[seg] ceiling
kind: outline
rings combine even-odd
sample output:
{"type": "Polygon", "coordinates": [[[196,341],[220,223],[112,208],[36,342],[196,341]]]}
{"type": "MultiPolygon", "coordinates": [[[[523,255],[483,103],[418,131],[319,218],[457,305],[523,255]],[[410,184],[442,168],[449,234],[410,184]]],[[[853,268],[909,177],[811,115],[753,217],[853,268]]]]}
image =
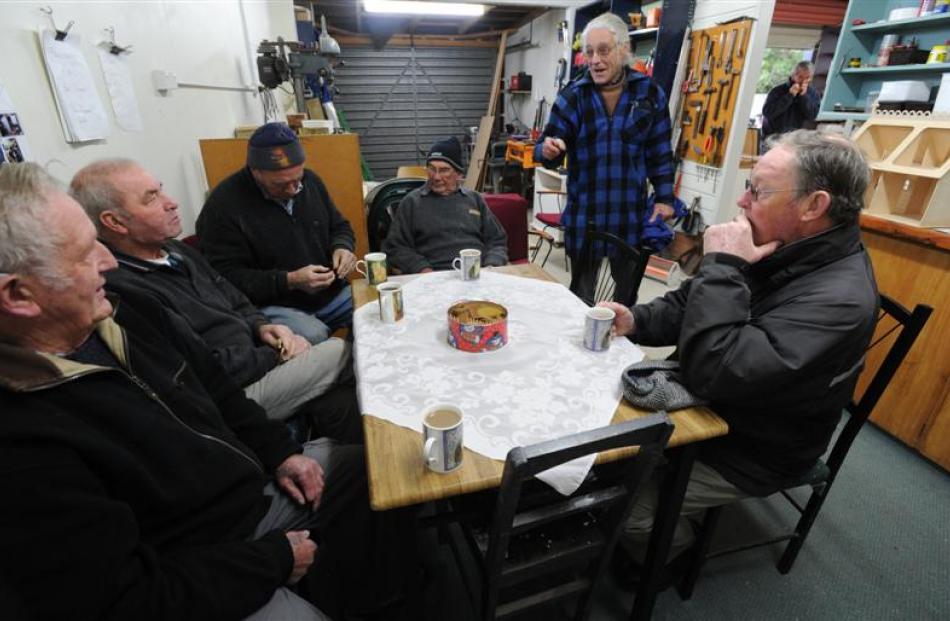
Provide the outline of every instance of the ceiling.
{"type": "Polygon", "coordinates": [[[563,8],[588,4],[591,0],[481,0],[487,7],[485,14],[478,18],[428,15],[418,16],[389,16],[366,13],[361,0],[294,0],[295,5],[311,8],[318,24],[320,15],[325,15],[330,33],[334,35],[359,34],[374,37],[402,34],[451,36],[468,35],[518,28],[551,8],[563,8]]]}

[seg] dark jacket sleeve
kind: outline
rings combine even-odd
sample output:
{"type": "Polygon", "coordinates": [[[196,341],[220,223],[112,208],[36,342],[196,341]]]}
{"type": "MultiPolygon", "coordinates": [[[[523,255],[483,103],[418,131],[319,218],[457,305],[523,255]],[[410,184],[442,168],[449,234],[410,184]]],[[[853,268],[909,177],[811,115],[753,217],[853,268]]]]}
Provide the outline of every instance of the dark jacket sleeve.
{"type": "Polygon", "coordinates": [[[382,245],[382,249],[391,265],[405,274],[417,273],[426,268],[431,268],[429,261],[420,253],[416,249],[413,233],[413,218],[419,194],[414,191],[403,198],[396,211],[386,238],[382,245]]]}
{"type": "Polygon", "coordinates": [[[156,330],[184,357],[216,404],[225,423],[240,440],[254,452],[263,465],[266,472],[271,473],[290,455],[301,452],[301,447],[293,441],[284,424],[278,421],[269,420],[261,406],[245,396],[244,392],[219,363],[201,340],[193,337],[191,333],[182,330],[175,320],[160,308],[152,306],[128,308],[127,304],[120,302],[116,312],[116,319],[122,326],[132,321],[134,328],[142,329],[140,316],[148,323],[150,328],[156,330]]]}
{"type": "Polygon", "coordinates": [[[767,402],[775,384],[802,371],[806,366],[835,355],[836,348],[850,341],[866,313],[856,312],[847,306],[862,303],[840,299],[840,291],[812,291],[751,319],[751,296],[744,272],[745,261],[733,256],[714,253],[704,257],[698,274],[693,278],[684,314],[679,342],[679,357],[686,385],[698,395],[711,401],[750,402],[767,402]]]}
{"type": "Polygon", "coordinates": [[[507,236],[504,229],[494,214],[487,206],[482,195],[475,191],[475,199],[481,214],[482,229],[481,234],[486,250],[482,260],[484,266],[502,266],[508,264],[508,255],[507,236]]]}
{"type": "Polygon", "coordinates": [[[0,532],[9,533],[0,544],[4,558],[49,558],[49,563],[25,563],[11,578],[13,592],[24,608],[42,618],[90,620],[242,619],[266,603],[278,587],[285,583],[294,562],[287,538],[277,530],[256,541],[237,541],[206,545],[184,546],[160,551],[141,541],[138,525],[127,505],[112,498],[88,463],[61,445],[39,441],[0,448],[0,494],[16,503],[0,513],[0,532]]]}
{"type": "Polygon", "coordinates": [[[278,269],[258,269],[254,261],[254,252],[248,240],[255,237],[242,230],[244,224],[240,216],[229,212],[221,186],[208,198],[196,223],[196,228],[201,251],[220,274],[232,283],[257,305],[266,305],[286,295],[288,291],[286,271],[278,269]]]}
{"type": "Polygon", "coordinates": [[[330,253],[332,256],[332,251],[341,248],[351,251],[355,251],[355,238],[353,230],[350,224],[338,210],[333,202],[325,185],[319,177],[313,175],[314,180],[319,190],[320,197],[326,207],[329,218],[330,246],[330,253]]]}
{"type": "MultiPolygon", "coordinates": [[[[150,316],[150,321],[156,325],[161,325],[166,332],[175,334],[178,339],[201,342],[202,349],[206,349],[229,376],[230,381],[241,387],[252,382],[254,378],[259,378],[275,367],[276,353],[271,347],[263,345],[255,347],[249,352],[245,345],[231,344],[213,347],[205,341],[201,334],[195,331],[187,318],[176,307],[165,303],[152,292],[136,286],[134,279],[109,277],[107,281],[107,289],[120,297],[123,305],[129,306],[140,314],[150,316]]],[[[244,296],[218,275],[217,278],[226,284],[243,298],[244,296]]],[[[256,316],[257,312],[254,307],[250,307],[256,316]]],[[[261,314],[260,320],[265,321],[261,314]]],[[[257,331],[255,327],[254,332],[256,337],[257,331]]],[[[116,276],[122,276],[117,271],[116,276]]]]}
{"type": "Polygon", "coordinates": [[[679,289],[670,292],[646,304],[638,305],[631,309],[634,319],[634,332],[630,338],[635,342],[646,346],[659,347],[675,345],[678,340],[692,279],[683,282],[679,289]]]}
{"type": "Polygon", "coordinates": [[[257,339],[259,326],[269,323],[267,317],[239,290],[225,278],[216,271],[202,254],[184,244],[175,244],[175,249],[188,257],[193,263],[195,267],[205,273],[214,283],[220,292],[228,301],[232,310],[241,315],[252,330],[257,339]]]}
{"type": "Polygon", "coordinates": [[[813,87],[809,86],[805,94],[797,98],[800,113],[805,120],[814,121],[817,116],[820,105],[820,100],[816,91],[813,87]]]}
{"type": "Polygon", "coordinates": [[[772,132],[776,132],[780,129],[777,125],[779,119],[782,117],[793,102],[794,97],[789,92],[787,84],[780,84],[773,88],[768,94],[762,109],[762,113],[768,124],[767,128],[772,132]]]}

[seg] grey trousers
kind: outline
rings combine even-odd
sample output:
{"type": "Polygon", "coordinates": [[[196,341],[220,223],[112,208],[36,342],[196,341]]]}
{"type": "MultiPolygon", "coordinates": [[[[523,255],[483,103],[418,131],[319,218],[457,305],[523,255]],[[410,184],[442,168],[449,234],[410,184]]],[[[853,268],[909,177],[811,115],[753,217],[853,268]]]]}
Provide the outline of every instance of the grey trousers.
{"type": "Polygon", "coordinates": [[[262,406],[271,420],[284,420],[294,414],[301,405],[323,394],[339,380],[345,379],[352,373],[350,363],[351,357],[349,344],[338,338],[331,338],[319,344],[311,346],[307,351],[274,368],[258,381],[245,387],[245,395],[262,406]]]}
{"type": "MultiPolygon", "coordinates": [[[[273,530],[279,529],[286,531],[308,529],[319,529],[337,508],[343,508],[351,502],[352,490],[355,486],[349,485],[351,478],[362,476],[361,452],[359,448],[341,446],[326,438],[304,444],[304,455],[315,459],[323,469],[326,484],[320,506],[316,511],[296,504],[291,498],[282,492],[274,482],[267,483],[263,493],[272,498],[268,511],[258,524],[254,535],[255,539],[273,530]]],[[[304,621],[330,621],[330,618],[286,587],[280,587],[269,602],[245,620],[250,621],[281,621],[289,619],[304,621]]]]}
{"type": "MultiPolygon", "coordinates": [[[[685,493],[682,508],[676,527],[667,560],[674,558],[691,546],[695,539],[695,532],[690,521],[707,508],[724,505],[749,496],[747,494],[722,477],[716,470],[698,460],[694,463],[685,493]]],[[[663,472],[657,472],[644,486],[625,525],[621,544],[634,560],[640,563],[644,562],[658,502],[659,482],[663,472]]]]}

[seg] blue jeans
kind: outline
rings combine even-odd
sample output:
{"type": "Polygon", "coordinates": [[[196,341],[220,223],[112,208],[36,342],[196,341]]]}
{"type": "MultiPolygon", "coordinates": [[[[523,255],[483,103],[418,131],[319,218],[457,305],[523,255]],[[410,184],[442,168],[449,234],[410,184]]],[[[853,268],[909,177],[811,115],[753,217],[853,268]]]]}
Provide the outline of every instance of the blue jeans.
{"type": "Polygon", "coordinates": [[[313,313],[294,308],[281,306],[267,306],[260,309],[262,313],[275,323],[287,326],[294,332],[308,340],[312,344],[317,344],[327,340],[333,331],[340,327],[348,326],[352,323],[353,305],[351,287],[347,284],[331,301],[313,313]]]}

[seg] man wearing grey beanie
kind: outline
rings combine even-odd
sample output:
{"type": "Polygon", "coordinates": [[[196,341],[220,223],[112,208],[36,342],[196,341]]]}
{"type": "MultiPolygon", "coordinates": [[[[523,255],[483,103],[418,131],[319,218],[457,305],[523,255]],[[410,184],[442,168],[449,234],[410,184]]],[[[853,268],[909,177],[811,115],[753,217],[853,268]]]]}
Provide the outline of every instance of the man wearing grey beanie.
{"type": "Polygon", "coordinates": [[[382,247],[393,267],[404,273],[418,273],[450,269],[454,258],[464,249],[476,249],[481,251],[482,266],[499,266],[507,264],[507,238],[503,228],[487,206],[480,194],[462,187],[461,145],[456,138],[451,137],[435,143],[429,151],[426,162],[427,184],[411,192],[402,200],[393,218],[392,225],[382,247]]]}

